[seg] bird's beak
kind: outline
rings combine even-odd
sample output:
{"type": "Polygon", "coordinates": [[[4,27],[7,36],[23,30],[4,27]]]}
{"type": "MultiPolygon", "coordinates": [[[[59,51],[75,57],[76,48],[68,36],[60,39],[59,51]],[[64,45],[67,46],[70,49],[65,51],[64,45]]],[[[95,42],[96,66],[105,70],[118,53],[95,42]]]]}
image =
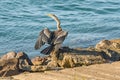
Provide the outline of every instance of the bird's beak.
{"type": "Polygon", "coordinates": [[[52,15],[53,14],[48,14],[46,15],[50,17],[52,15]]]}
{"type": "Polygon", "coordinates": [[[54,15],[52,14],[47,14],[47,16],[52,17],[54,15]]]}

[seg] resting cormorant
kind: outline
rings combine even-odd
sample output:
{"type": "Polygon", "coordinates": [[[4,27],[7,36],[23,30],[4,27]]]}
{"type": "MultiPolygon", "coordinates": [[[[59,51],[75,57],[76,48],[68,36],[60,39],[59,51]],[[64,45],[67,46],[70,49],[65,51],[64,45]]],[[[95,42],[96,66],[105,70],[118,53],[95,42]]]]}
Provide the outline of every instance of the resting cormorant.
{"type": "Polygon", "coordinates": [[[41,53],[46,54],[50,54],[52,50],[58,51],[61,47],[61,45],[65,39],[68,33],[67,31],[63,31],[60,25],[60,20],[53,14],[48,14],[48,16],[54,19],[57,23],[57,30],[53,31],[51,31],[47,28],[43,29],[40,33],[38,38],[35,44],[35,48],[36,50],[40,48],[42,47],[40,46],[42,46],[46,43],[50,45],[51,46],[46,47],[45,49],[41,51],[41,53]]]}

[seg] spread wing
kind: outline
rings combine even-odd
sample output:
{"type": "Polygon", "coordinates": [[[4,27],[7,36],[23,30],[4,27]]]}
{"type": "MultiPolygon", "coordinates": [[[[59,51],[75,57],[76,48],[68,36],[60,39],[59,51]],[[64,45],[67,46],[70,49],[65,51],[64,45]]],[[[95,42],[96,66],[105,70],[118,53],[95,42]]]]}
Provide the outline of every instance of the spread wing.
{"type": "Polygon", "coordinates": [[[56,38],[54,42],[54,44],[62,44],[68,34],[68,32],[64,31],[60,31],[62,32],[59,32],[57,37],[56,38]]]}
{"type": "Polygon", "coordinates": [[[49,43],[51,36],[51,31],[48,30],[50,29],[45,28],[47,29],[45,29],[41,31],[37,40],[35,44],[35,49],[37,49],[41,48],[41,45],[42,47],[45,43],[49,43]]]}

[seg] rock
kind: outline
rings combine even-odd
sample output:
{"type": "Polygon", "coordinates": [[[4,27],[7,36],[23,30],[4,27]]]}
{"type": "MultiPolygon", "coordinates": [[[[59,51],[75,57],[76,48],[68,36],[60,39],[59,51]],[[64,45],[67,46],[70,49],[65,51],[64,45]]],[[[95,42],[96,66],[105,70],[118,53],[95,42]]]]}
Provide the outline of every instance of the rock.
{"type": "Polygon", "coordinates": [[[16,54],[16,53],[12,51],[10,52],[9,52],[1,57],[1,60],[8,60],[14,58],[15,58],[16,54]]]}
{"type": "Polygon", "coordinates": [[[58,64],[58,68],[60,66],[61,67],[68,68],[72,67],[85,65],[96,64],[102,63],[106,62],[106,57],[102,57],[105,56],[109,56],[107,55],[101,55],[106,53],[95,50],[97,49],[89,48],[78,48],[74,49],[66,48],[68,50],[63,49],[63,52],[62,49],[60,50],[57,61],[55,62],[52,61],[47,64],[49,64],[53,66],[57,66],[58,64]]]}
{"type": "Polygon", "coordinates": [[[54,68],[59,66],[58,63],[58,51],[53,50],[50,54],[51,58],[47,65],[49,67],[54,68]]]}
{"type": "Polygon", "coordinates": [[[98,45],[97,43],[95,47],[97,50],[105,52],[105,53],[108,57],[108,59],[112,61],[116,61],[120,60],[120,39],[115,39],[113,40],[103,40],[98,43],[98,45]]]}
{"type": "Polygon", "coordinates": [[[104,57],[103,59],[103,55],[102,57],[101,52],[91,51],[93,52],[89,51],[91,52],[88,51],[85,51],[82,55],[82,53],[77,54],[79,53],[76,54],[74,53],[71,54],[71,53],[64,54],[64,55],[63,59],[61,63],[62,67],[68,67],[66,68],[72,67],[86,65],[96,64],[103,63],[106,61],[104,57]]]}
{"type": "Polygon", "coordinates": [[[35,72],[42,72],[50,70],[60,70],[64,68],[59,67],[51,67],[44,65],[40,65],[36,66],[34,65],[31,65],[23,67],[24,71],[35,72]]]}
{"type": "Polygon", "coordinates": [[[75,66],[75,64],[73,60],[73,56],[71,55],[66,54],[65,56],[64,54],[64,57],[61,63],[60,61],[58,62],[62,64],[59,66],[66,68],[76,67],[75,66]]]}
{"type": "Polygon", "coordinates": [[[47,67],[52,68],[58,67],[59,65],[58,61],[50,61],[47,65],[47,67]]]}
{"type": "Polygon", "coordinates": [[[18,67],[19,61],[19,60],[15,58],[11,58],[13,59],[5,60],[0,61],[0,76],[3,77],[15,75],[20,73],[19,70],[19,65],[18,67]]]}
{"type": "Polygon", "coordinates": [[[108,49],[102,51],[106,52],[104,53],[104,57],[106,57],[105,59],[112,61],[119,61],[120,59],[120,54],[115,51],[108,49]],[[107,56],[105,56],[105,55],[106,55],[107,56]]]}
{"type": "Polygon", "coordinates": [[[16,58],[21,59],[29,59],[28,55],[26,53],[22,52],[18,52],[16,56],[16,58]]]}
{"type": "Polygon", "coordinates": [[[120,39],[114,39],[110,40],[111,42],[118,43],[120,44],[120,39]]]}
{"type": "Polygon", "coordinates": [[[47,66],[37,65],[39,66],[32,65],[28,65],[30,66],[24,66],[23,69],[25,71],[36,72],[40,72],[48,70],[47,66]]]}
{"type": "Polygon", "coordinates": [[[36,57],[31,60],[34,66],[35,65],[36,66],[41,65],[45,65],[45,63],[47,59],[46,57],[42,57],[38,56],[36,57]]]}
{"type": "Polygon", "coordinates": [[[111,41],[107,40],[103,40],[101,41],[97,44],[96,44],[95,48],[98,49],[109,49],[112,43],[111,41]]]}
{"type": "Polygon", "coordinates": [[[18,52],[16,56],[17,59],[18,57],[19,61],[19,67],[22,71],[22,67],[24,66],[33,65],[31,61],[27,55],[28,54],[26,54],[23,52],[18,52]]]}
{"type": "Polygon", "coordinates": [[[31,71],[39,72],[47,70],[47,67],[45,66],[31,66],[31,71]]]}
{"type": "Polygon", "coordinates": [[[115,39],[117,40],[103,40],[101,41],[97,44],[96,44],[95,48],[100,50],[103,49],[108,49],[113,50],[119,52],[120,50],[120,39],[115,39]]]}
{"type": "Polygon", "coordinates": [[[0,80],[16,80],[18,79],[14,79],[11,75],[10,77],[0,77],[0,80]]]}
{"type": "Polygon", "coordinates": [[[58,69],[62,67],[63,68],[69,68],[78,66],[87,65],[95,64],[104,63],[110,60],[111,61],[113,61],[120,60],[120,40],[103,40],[97,44],[95,48],[94,47],[84,48],[77,48],[73,49],[68,47],[64,47],[60,49],[61,50],[55,52],[54,49],[51,53],[50,56],[44,57],[37,56],[31,60],[29,58],[24,52],[18,52],[17,54],[14,52],[10,52],[1,57],[0,64],[0,75],[2,76],[6,76],[13,75],[19,73],[20,70],[27,71],[37,72],[42,71],[58,69]]]}

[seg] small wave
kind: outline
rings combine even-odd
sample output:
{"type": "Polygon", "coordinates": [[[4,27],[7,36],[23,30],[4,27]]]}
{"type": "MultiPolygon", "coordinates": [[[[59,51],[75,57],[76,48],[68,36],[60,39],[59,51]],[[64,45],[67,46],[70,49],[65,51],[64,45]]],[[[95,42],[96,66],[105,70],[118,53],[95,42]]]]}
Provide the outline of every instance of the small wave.
{"type": "Polygon", "coordinates": [[[120,8],[104,8],[105,11],[108,11],[113,13],[116,12],[120,12],[120,8]]]}
{"type": "Polygon", "coordinates": [[[85,7],[79,7],[75,9],[88,12],[92,12],[96,14],[108,14],[108,12],[102,9],[98,9],[85,7]]]}

